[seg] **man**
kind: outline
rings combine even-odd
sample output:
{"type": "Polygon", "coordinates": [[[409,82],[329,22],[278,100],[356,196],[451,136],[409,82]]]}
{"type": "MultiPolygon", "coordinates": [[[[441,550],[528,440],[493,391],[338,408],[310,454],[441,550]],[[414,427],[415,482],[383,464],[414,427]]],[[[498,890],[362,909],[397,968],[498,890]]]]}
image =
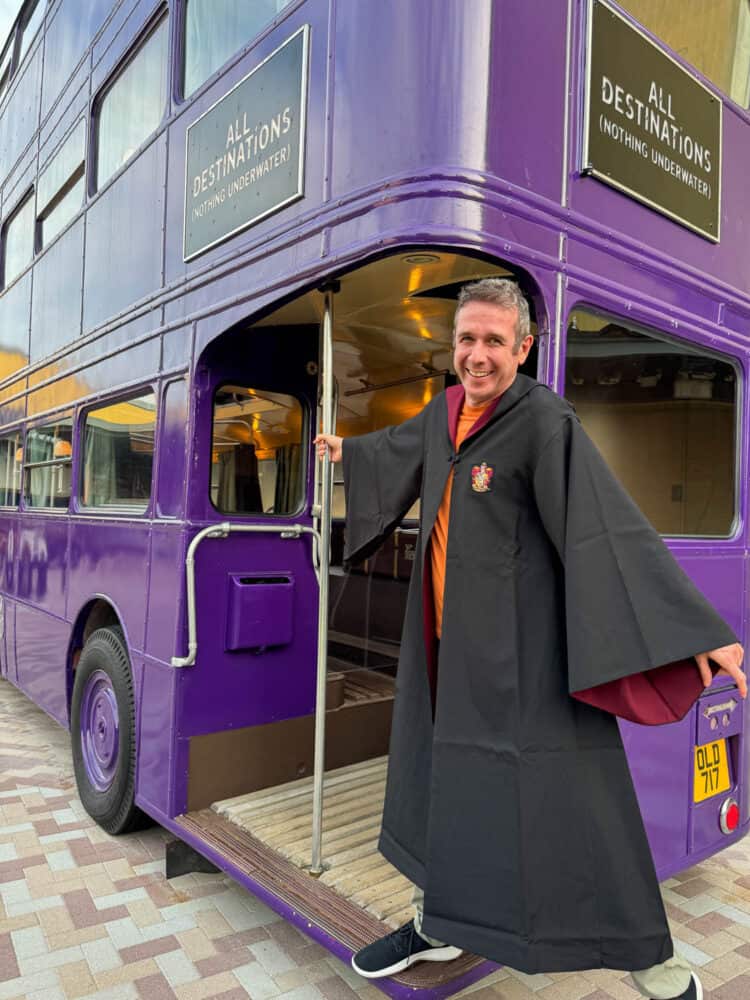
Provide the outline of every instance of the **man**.
{"type": "Polygon", "coordinates": [[[346,559],[355,561],[371,554],[420,496],[421,520],[402,640],[380,850],[415,886],[415,920],[357,953],[353,967],[368,978],[394,974],[419,960],[448,961],[464,948],[530,974],[603,967],[630,970],[641,993],[654,1000],[701,1000],[702,986],[685,962],[673,956],[672,941],[614,714],[651,724],[681,719],[713,676],[709,659],[747,694],[741,648],[731,630],[681,571],[657,534],[617,483],[564,399],[518,372],[532,344],[527,303],[512,281],[489,278],[464,287],[459,297],[454,326],[454,365],[460,384],[437,396],[419,415],[399,426],[351,439],[319,435],[318,452],[343,461],[347,499],[346,559]]]}

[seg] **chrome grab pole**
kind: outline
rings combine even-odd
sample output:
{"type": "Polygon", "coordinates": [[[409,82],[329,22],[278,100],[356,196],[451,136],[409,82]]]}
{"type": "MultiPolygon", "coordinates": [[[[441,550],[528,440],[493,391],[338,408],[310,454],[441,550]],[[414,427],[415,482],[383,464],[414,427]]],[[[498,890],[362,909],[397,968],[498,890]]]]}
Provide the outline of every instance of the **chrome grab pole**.
{"type": "MultiPolygon", "coordinates": [[[[310,873],[316,877],[324,871],[322,859],[322,831],[325,753],[326,694],[331,516],[333,465],[327,450],[322,463],[319,532],[319,595],[314,757],[312,839],[310,873]]],[[[324,311],[321,342],[322,386],[322,433],[331,435],[334,430],[333,326],[333,296],[338,284],[334,283],[324,286],[324,311]]]]}

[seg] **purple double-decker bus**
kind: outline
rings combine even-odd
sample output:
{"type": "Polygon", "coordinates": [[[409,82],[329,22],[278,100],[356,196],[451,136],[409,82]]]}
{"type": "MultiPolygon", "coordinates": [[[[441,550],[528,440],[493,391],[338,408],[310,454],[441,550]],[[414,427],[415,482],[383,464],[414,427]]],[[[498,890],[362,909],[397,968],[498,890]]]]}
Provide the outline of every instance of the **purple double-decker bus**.
{"type": "MultiPolygon", "coordinates": [[[[748,400],[744,387],[750,354],[748,4],[742,0],[690,6],[678,0],[207,0],[25,0],[0,56],[0,671],[70,732],[80,796],[91,815],[112,834],[154,819],[342,958],[409,917],[411,886],[376,853],[400,632],[420,515],[415,506],[375,556],[349,571],[342,565],[344,504],[340,470],[315,462],[312,441],[318,427],[353,436],[405,420],[451,382],[451,328],[457,290],[468,280],[499,274],[517,280],[530,302],[536,346],[523,369],[568,397],[607,460],[699,587],[744,638],[748,603],[748,400]]],[[[731,683],[718,678],[683,722],[666,727],[621,725],[658,872],[665,878],[738,840],[750,824],[745,708],[731,683]]],[[[449,995],[487,972],[487,964],[466,955],[448,966],[419,965],[382,986],[390,995],[449,995]]]]}

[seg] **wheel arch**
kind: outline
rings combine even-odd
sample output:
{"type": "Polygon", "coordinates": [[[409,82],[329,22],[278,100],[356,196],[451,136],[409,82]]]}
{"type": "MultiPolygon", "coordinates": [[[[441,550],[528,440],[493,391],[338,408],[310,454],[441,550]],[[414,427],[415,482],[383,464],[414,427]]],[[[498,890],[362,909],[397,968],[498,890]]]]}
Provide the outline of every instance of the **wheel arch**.
{"type": "Polygon", "coordinates": [[[66,685],[68,716],[70,720],[72,696],[76,668],[84,645],[90,635],[99,628],[117,626],[123,633],[126,649],[130,648],[123,617],[114,603],[106,595],[94,594],[79,609],[72,626],[66,659],[66,685]]]}

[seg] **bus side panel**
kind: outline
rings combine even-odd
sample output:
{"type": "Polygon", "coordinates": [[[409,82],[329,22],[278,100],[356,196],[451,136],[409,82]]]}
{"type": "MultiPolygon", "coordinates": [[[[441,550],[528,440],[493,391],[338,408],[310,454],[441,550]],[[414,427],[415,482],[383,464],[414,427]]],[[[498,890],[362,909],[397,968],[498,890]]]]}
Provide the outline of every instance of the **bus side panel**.
{"type": "Polygon", "coordinates": [[[19,602],[16,613],[16,667],[18,684],[36,703],[61,723],[67,722],[67,700],[65,674],[65,651],[68,643],[69,627],[65,621],[65,600],[68,548],[68,519],[47,515],[25,515],[20,518],[15,570],[19,602]]]}
{"type": "MultiPolygon", "coordinates": [[[[700,707],[678,724],[652,727],[621,723],[621,729],[636,790],[659,877],[666,877],[684,867],[688,853],[701,851],[722,840],[718,819],[719,810],[726,795],[717,795],[701,808],[699,817],[693,805],[693,764],[696,739],[696,715],[700,707]]],[[[740,554],[721,558],[682,556],[677,552],[678,561],[741,638],[742,632],[744,558],[740,554]]],[[[741,765],[738,761],[739,769],[734,775],[733,785],[742,790],[744,779],[741,765]]]]}
{"type": "Polygon", "coordinates": [[[71,630],[67,622],[20,602],[16,609],[16,634],[17,684],[35,703],[63,725],[68,724],[68,708],[65,666],[65,655],[71,630]]]}
{"type": "Polygon", "coordinates": [[[694,727],[694,716],[691,711],[681,723],[665,726],[642,726],[619,720],[620,731],[633,775],[638,800],[652,851],[655,867],[659,871],[668,865],[672,870],[679,870],[688,853],[688,822],[689,812],[685,804],[690,801],[692,789],[691,770],[694,727]]]}
{"type": "Polygon", "coordinates": [[[171,816],[171,791],[173,784],[173,756],[174,738],[172,722],[175,692],[179,671],[165,664],[157,663],[146,657],[141,674],[141,682],[138,686],[138,742],[136,803],[147,811],[156,810],[171,816]]]}
{"type": "Polygon", "coordinates": [[[166,527],[156,523],[152,532],[150,577],[146,627],[145,652],[151,657],[168,664],[174,655],[184,656],[186,652],[186,629],[184,623],[184,608],[183,603],[185,571],[184,535],[177,525],[166,527]]]}
{"type": "Polygon", "coordinates": [[[139,651],[143,649],[144,629],[150,550],[150,528],[148,523],[117,523],[105,518],[100,521],[72,521],[71,526],[70,559],[69,612],[72,618],[95,593],[106,597],[120,616],[129,647],[139,651]]]}
{"type": "Polygon", "coordinates": [[[162,136],[152,143],[111,185],[88,210],[86,228],[86,259],[84,301],[84,331],[89,330],[136,300],[156,291],[161,286],[162,230],[164,179],[166,168],[166,137],[162,136]]]}
{"type": "Polygon", "coordinates": [[[5,654],[7,659],[6,676],[11,682],[17,683],[16,664],[16,649],[15,645],[16,627],[16,603],[6,597],[5,620],[5,631],[4,642],[5,654]]]}

